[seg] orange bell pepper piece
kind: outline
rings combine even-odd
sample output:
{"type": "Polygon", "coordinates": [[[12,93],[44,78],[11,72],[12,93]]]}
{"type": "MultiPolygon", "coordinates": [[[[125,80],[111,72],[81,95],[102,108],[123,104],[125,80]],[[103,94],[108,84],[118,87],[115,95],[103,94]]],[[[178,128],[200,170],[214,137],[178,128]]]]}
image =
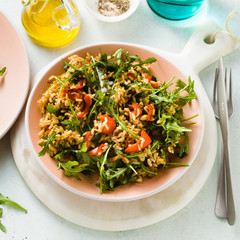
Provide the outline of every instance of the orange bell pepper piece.
{"type": "Polygon", "coordinates": [[[125,150],[125,152],[129,154],[132,153],[137,153],[139,152],[150,144],[152,141],[148,134],[143,130],[141,132],[141,136],[138,141],[137,143],[129,145],[125,150]]]}

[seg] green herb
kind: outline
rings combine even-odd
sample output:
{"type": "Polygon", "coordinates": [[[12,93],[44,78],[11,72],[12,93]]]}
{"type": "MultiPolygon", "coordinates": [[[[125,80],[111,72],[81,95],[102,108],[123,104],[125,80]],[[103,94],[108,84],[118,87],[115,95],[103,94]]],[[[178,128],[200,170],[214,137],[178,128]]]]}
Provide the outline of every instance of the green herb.
{"type": "Polygon", "coordinates": [[[99,169],[100,177],[100,191],[101,195],[103,191],[103,186],[104,180],[103,180],[106,173],[104,171],[104,165],[105,165],[107,161],[107,157],[110,150],[111,146],[110,146],[105,153],[101,159],[101,164],[98,165],[99,169]]]}
{"type": "Polygon", "coordinates": [[[55,139],[56,134],[54,131],[51,135],[50,133],[50,136],[41,138],[44,140],[47,140],[38,144],[44,148],[38,153],[39,156],[43,156],[47,153],[46,152],[50,154],[51,154],[51,149],[50,151],[49,145],[54,146],[53,142],[56,138],[55,139]]]}
{"type": "Polygon", "coordinates": [[[170,166],[174,166],[179,167],[180,166],[187,167],[190,165],[181,163],[175,163],[167,162],[166,165],[170,166]]]}
{"type": "Polygon", "coordinates": [[[73,116],[72,119],[68,120],[65,120],[61,122],[62,124],[67,125],[66,129],[74,131],[78,131],[80,132],[81,121],[77,116],[77,115],[73,109],[72,105],[70,100],[68,98],[69,107],[73,116]]]}
{"type": "Polygon", "coordinates": [[[143,162],[139,159],[138,160],[140,164],[140,166],[146,173],[154,175],[157,175],[157,173],[150,170],[149,169],[147,166],[145,166],[143,162]]]}
{"type": "MultiPolygon", "coordinates": [[[[0,229],[2,232],[6,232],[6,228],[2,223],[0,219],[0,229]]],[[[1,219],[3,214],[3,210],[1,207],[0,209],[0,217],[1,219]]]]}
{"type": "Polygon", "coordinates": [[[50,103],[52,104],[48,104],[47,107],[47,112],[50,113],[57,115],[59,111],[54,105],[55,104],[50,103]]]}
{"type": "Polygon", "coordinates": [[[154,151],[156,148],[157,150],[157,148],[161,143],[162,142],[158,140],[154,140],[151,146],[151,151],[154,151]]]}
{"type": "Polygon", "coordinates": [[[145,152],[133,153],[129,154],[125,154],[121,151],[117,149],[114,149],[116,153],[116,154],[121,155],[129,159],[131,158],[135,158],[142,155],[148,155],[149,157],[153,157],[151,155],[145,152]]]}
{"type": "Polygon", "coordinates": [[[168,131],[182,132],[180,133],[184,132],[189,132],[192,130],[184,127],[179,126],[176,121],[169,121],[165,124],[164,128],[168,131]]]}
{"type": "Polygon", "coordinates": [[[4,72],[5,74],[6,68],[7,67],[3,67],[0,71],[0,76],[3,76],[4,72]]]}
{"type": "Polygon", "coordinates": [[[6,197],[1,194],[0,195],[0,204],[10,205],[24,211],[26,214],[27,210],[21,206],[17,203],[7,197],[6,197]]]}
{"type": "MultiPolygon", "coordinates": [[[[17,203],[7,197],[3,196],[0,192],[0,204],[2,204],[12,206],[21,210],[25,212],[26,214],[27,212],[28,211],[17,203]]],[[[5,227],[1,222],[0,220],[0,230],[4,232],[6,232],[6,228],[5,227]]],[[[0,209],[0,218],[1,218],[3,214],[3,210],[1,207],[0,209]]]]}
{"type": "Polygon", "coordinates": [[[79,164],[79,162],[77,161],[68,161],[66,162],[59,162],[58,169],[64,169],[64,174],[69,177],[73,176],[77,179],[80,180],[79,173],[87,169],[88,164],[79,164]]]}
{"type": "Polygon", "coordinates": [[[63,89],[66,83],[68,82],[76,76],[80,74],[79,73],[77,70],[76,72],[74,72],[63,81],[62,82],[59,78],[61,84],[59,93],[58,94],[58,98],[61,96],[63,89]]]}

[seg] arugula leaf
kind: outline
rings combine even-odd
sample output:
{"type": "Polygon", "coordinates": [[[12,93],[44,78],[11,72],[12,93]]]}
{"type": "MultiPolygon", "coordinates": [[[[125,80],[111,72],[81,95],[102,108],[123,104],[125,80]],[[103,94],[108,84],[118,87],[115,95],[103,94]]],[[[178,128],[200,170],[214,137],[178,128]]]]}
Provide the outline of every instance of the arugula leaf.
{"type": "Polygon", "coordinates": [[[106,174],[104,170],[104,165],[105,165],[107,161],[107,157],[110,150],[112,146],[110,146],[107,150],[103,156],[103,157],[100,158],[101,164],[98,165],[99,169],[100,177],[100,194],[102,194],[103,190],[103,186],[105,174],[106,174]]]}
{"type": "MultiPolygon", "coordinates": [[[[124,174],[127,169],[126,166],[124,169],[124,167],[122,168],[117,168],[116,170],[112,170],[110,169],[106,171],[107,180],[112,180],[114,178],[119,179],[120,176],[124,174]]],[[[112,185],[111,187],[113,187],[112,185]]]]}
{"type": "Polygon", "coordinates": [[[189,138],[187,132],[183,133],[185,134],[185,144],[179,144],[179,142],[176,146],[175,151],[175,155],[176,155],[181,158],[182,158],[188,154],[189,152],[189,138]]]}
{"type": "Polygon", "coordinates": [[[24,211],[26,214],[27,212],[28,211],[17,203],[7,197],[3,196],[0,192],[0,204],[3,204],[10,205],[24,211]]]}
{"type": "MultiPolygon", "coordinates": [[[[117,149],[114,149],[116,153],[116,154],[121,155],[129,159],[132,158],[133,158],[143,155],[150,155],[148,153],[144,152],[134,153],[128,154],[124,154],[121,150],[117,149]]],[[[151,155],[150,156],[151,158],[151,155]]]]}
{"type": "Polygon", "coordinates": [[[158,95],[154,93],[154,94],[149,95],[150,98],[155,101],[156,104],[160,104],[164,102],[167,103],[172,103],[173,101],[173,100],[166,96],[164,96],[158,95]]]}
{"type": "MultiPolygon", "coordinates": [[[[27,213],[27,209],[24,208],[14,201],[10,199],[9,198],[4,196],[0,193],[0,204],[3,204],[12,206],[21,210],[25,212],[26,213],[27,213]]],[[[0,229],[2,232],[6,232],[6,228],[2,223],[0,219],[0,229]]],[[[3,214],[3,210],[1,207],[0,209],[0,218],[1,218],[3,214]]]]}
{"type": "MultiPolygon", "coordinates": [[[[6,232],[6,228],[2,223],[0,219],[0,229],[2,232],[6,232]]],[[[1,207],[0,209],[0,218],[1,218],[3,214],[3,210],[1,207]]]]}
{"type": "Polygon", "coordinates": [[[146,167],[142,161],[138,158],[138,162],[140,163],[140,166],[142,169],[143,170],[147,173],[149,174],[156,175],[157,175],[157,173],[152,171],[147,167],[146,167]]]}
{"type": "Polygon", "coordinates": [[[0,220],[0,229],[2,232],[6,232],[6,228],[2,223],[0,220]]]}
{"type": "Polygon", "coordinates": [[[121,48],[117,50],[116,51],[113,55],[113,57],[115,57],[119,60],[123,59],[122,58],[123,50],[125,49],[121,48]]]}
{"type": "Polygon", "coordinates": [[[73,68],[76,72],[76,75],[83,75],[84,73],[84,71],[83,71],[79,68],[75,66],[74,66],[71,64],[67,62],[63,59],[63,61],[65,64],[65,68],[67,68],[67,71],[69,67],[73,68]]]}
{"type": "Polygon", "coordinates": [[[155,150],[155,148],[156,150],[159,145],[160,143],[161,145],[161,141],[157,140],[154,140],[151,147],[151,152],[155,150]]]}
{"type": "Polygon", "coordinates": [[[174,131],[183,133],[181,132],[189,132],[192,130],[184,127],[179,126],[177,123],[178,122],[173,122],[167,121],[167,122],[164,126],[165,129],[169,131],[174,131]]]}
{"type": "MultiPolygon", "coordinates": [[[[76,76],[77,76],[81,73],[78,71],[76,71],[74,72],[63,81],[59,80],[61,79],[57,80],[61,83],[60,89],[58,94],[58,98],[61,96],[63,89],[66,83],[68,82],[76,76]]],[[[56,77],[55,77],[56,79],[58,78],[56,77]]]]}
{"type": "Polygon", "coordinates": [[[184,96],[178,95],[178,97],[181,101],[177,104],[180,106],[182,106],[194,99],[196,99],[196,94],[194,90],[194,80],[193,82],[189,76],[188,81],[188,85],[183,82],[182,80],[178,79],[176,83],[176,87],[179,94],[180,93],[184,91],[188,92],[188,95],[184,96]]]}
{"type": "Polygon", "coordinates": [[[97,111],[96,110],[99,105],[100,101],[101,100],[97,100],[93,105],[91,108],[91,109],[87,116],[86,123],[88,126],[90,130],[91,128],[90,124],[91,118],[93,115],[93,114],[97,114],[97,111]]]}
{"type": "Polygon", "coordinates": [[[172,166],[177,166],[175,167],[184,166],[185,167],[190,166],[188,164],[178,163],[167,162],[165,165],[172,166]]]}
{"type": "Polygon", "coordinates": [[[131,56],[129,57],[130,61],[131,62],[132,62],[136,60],[140,62],[139,63],[134,65],[130,65],[136,67],[136,66],[140,66],[144,71],[145,72],[148,74],[150,74],[149,70],[148,70],[142,66],[145,64],[150,64],[156,61],[156,58],[152,57],[149,58],[143,61],[137,56],[131,56]]]}
{"type": "Polygon", "coordinates": [[[65,120],[61,122],[62,124],[67,125],[66,129],[69,130],[81,132],[80,130],[81,122],[81,121],[77,116],[75,112],[72,107],[71,101],[68,99],[69,106],[73,116],[71,120],[65,120]]]}
{"type": "Polygon", "coordinates": [[[48,113],[52,113],[56,115],[58,114],[59,110],[55,107],[53,103],[49,104],[47,106],[47,111],[48,113]]]}
{"type": "Polygon", "coordinates": [[[56,138],[55,139],[56,134],[54,131],[51,135],[50,133],[50,136],[46,137],[43,137],[42,139],[47,141],[40,143],[38,144],[44,148],[38,153],[39,156],[43,156],[47,153],[46,152],[50,154],[51,154],[51,150],[49,149],[49,145],[54,146],[53,142],[56,138]]]}
{"type": "Polygon", "coordinates": [[[156,62],[156,58],[152,57],[151,57],[147,59],[142,61],[138,56],[130,56],[131,62],[135,61],[136,60],[140,62],[134,66],[142,66],[144,64],[150,64],[154,62],[156,62]]]}
{"type": "Polygon", "coordinates": [[[3,76],[4,72],[5,74],[6,68],[7,67],[3,67],[0,71],[0,76],[3,76]]]}
{"type": "Polygon", "coordinates": [[[58,169],[64,169],[64,174],[69,177],[73,176],[77,179],[80,180],[79,173],[87,169],[88,164],[79,164],[79,162],[77,161],[68,161],[66,162],[59,162],[58,165],[58,169]]]}

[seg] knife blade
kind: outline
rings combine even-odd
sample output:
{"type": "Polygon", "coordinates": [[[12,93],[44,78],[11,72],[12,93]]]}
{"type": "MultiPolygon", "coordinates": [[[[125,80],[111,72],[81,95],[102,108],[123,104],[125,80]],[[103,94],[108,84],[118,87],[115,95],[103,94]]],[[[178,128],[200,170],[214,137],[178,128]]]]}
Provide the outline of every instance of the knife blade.
{"type": "Polygon", "coordinates": [[[227,220],[229,224],[230,225],[234,225],[235,221],[235,206],[234,201],[232,184],[231,177],[230,159],[229,150],[229,145],[228,141],[229,135],[228,111],[227,105],[226,86],[225,88],[224,72],[223,61],[222,56],[219,60],[219,72],[217,84],[218,103],[219,119],[222,136],[224,151],[224,159],[226,178],[226,186],[227,208],[227,220]]]}

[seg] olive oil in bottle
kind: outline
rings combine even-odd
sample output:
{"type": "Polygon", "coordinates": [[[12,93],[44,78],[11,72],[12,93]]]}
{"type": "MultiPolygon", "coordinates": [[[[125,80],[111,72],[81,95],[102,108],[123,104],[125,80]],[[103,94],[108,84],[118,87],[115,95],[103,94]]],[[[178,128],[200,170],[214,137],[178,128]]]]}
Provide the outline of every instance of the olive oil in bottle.
{"type": "Polygon", "coordinates": [[[25,29],[28,34],[33,41],[38,44],[45,47],[50,47],[54,48],[63,46],[71,42],[76,36],[79,30],[80,26],[80,18],[78,10],[75,4],[72,0],[30,0],[24,7],[22,11],[22,22],[25,29]]]}

